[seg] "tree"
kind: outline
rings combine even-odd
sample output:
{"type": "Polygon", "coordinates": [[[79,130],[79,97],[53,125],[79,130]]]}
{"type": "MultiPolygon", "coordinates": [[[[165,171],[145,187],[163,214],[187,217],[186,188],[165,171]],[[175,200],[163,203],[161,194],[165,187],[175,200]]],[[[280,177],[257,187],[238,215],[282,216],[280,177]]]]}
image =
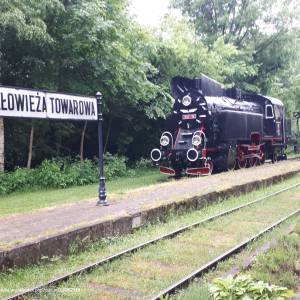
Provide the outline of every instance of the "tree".
{"type": "Polygon", "coordinates": [[[210,49],[218,39],[223,38],[224,44],[233,44],[244,53],[244,59],[243,64],[249,67],[254,66],[257,72],[249,72],[249,76],[241,81],[239,77],[235,76],[234,80],[243,87],[254,92],[257,84],[263,92],[267,92],[270,88],[272,80],[277,72],[287,67],[291,58],[289,54],[292,35],[290,34],[299,23],[299,6],[296,1],[290,0],[253,0],[173,0],[172,3],[174,7],[181,9],[184,15],[188,17],[195,26],[197,34],[210,49]],[[241,83],[246,80],[247,86],[241,83]]]}

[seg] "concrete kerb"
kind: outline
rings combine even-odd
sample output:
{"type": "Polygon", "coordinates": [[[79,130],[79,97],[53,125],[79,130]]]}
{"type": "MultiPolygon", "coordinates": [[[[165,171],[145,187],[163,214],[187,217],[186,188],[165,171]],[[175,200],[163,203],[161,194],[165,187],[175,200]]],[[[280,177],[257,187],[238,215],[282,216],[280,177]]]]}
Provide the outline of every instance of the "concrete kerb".
{"type": "Polygon", "coordinates": [[[55,235],[24,245],[14,247],[13,249],[0,251],[0,271],[4,272],[13,267],[23,267],[37,263],[42,260],[49,259],[58,256],[64,256],[78,250],[79,251],[83,250],[90,242],[105,238],[131,233],[136,229],[146,224],[153,223],[160,221],[165,221],[168,216],[173,213],[184,213],[196,209],[201,209],[206,205],[233,196],[237,196],[281,181],[295,175],[300,172],[297,170],[258,181],[254,181],[249,183],[229,187],[200,196],[192,196],[188,198],[169,203],[156,205],[142,210],[131,215],[126,214],[115,219],[70,230],[62,234],[55,235]]]}

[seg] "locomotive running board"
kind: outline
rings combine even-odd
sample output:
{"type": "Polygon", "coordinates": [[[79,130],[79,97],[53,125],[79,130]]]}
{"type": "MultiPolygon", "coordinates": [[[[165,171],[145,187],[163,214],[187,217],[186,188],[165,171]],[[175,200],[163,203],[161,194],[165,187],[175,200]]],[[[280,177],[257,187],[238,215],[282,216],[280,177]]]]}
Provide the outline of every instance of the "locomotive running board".
{"type": "Polygon", "coordinates": [[[175,175],[175,170],[171,169],[173,168],[164,167],[160,166],[160,171],[162,174],[169,175],[175,175]]]}
{"type": "Polygon", "coordinates": [[[186,174],[189,175],[197,176],[200,175],[210,175],[210,168],[206,167],[201,167],[203,168],[189,168],[186,170],[186,174]]]}

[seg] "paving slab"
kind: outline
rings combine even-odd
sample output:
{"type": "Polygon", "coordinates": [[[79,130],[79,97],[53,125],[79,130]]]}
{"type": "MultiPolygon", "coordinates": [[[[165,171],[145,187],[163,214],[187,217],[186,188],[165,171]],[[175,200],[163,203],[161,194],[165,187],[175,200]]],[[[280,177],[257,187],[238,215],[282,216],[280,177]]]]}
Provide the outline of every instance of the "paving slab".
{"type": "Polygon", "coordinates": [[[235,171],[227,172],[206,177],[190,178],[155,185],[138,189],[119,195],[107,195],[111,205],[106,207],[96,206],[96,199],[84,200],[80,202],[41,209],[30,213],[18,214],[0,218],[0,270],[4,271],[14,266],[24,266],[38,262],[43,257],[50,257],[68,254],[71,246],[75,243],[82,247],[91,241],[104,237],[130,233],[135,229],[147,223],[162,220],[173,210],[181,210],[198,209],[204,206],[209,202],[215,201],[222,197],[227,197],[251,191],[261,187],[294,175],[300,172],[300,161],[286,161],[275,164],[267,164],[257,167],[235,171]]]}

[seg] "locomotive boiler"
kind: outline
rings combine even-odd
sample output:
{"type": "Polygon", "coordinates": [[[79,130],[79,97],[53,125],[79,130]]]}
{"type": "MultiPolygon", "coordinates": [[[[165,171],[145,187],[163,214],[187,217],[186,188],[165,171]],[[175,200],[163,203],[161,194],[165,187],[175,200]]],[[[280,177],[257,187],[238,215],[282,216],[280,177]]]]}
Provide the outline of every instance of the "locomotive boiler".
{"type": "Polygon", "coordinates": [[[192,175],[208,175],[214,171],[222,171],[248,167],[263,164],[267,158],[274,162],[286,158],[284,151],[286,147],[287,129],[285,118],[284,105],[280,100],[262,95],[250,94],[242,94],[240,90],[235,88],[225,89],[221,84],[202,74],[201,77],[193,79],[182,77],[176,77],[172,79],[171,84],[172,94],[175,101],[172,112],[166,120],[166,129],[162,134],[160,140],[160,146],[151,151],[151,158],[154,163],[159,164],[161,173],[178,177],[183,174],[192,175]]]}

